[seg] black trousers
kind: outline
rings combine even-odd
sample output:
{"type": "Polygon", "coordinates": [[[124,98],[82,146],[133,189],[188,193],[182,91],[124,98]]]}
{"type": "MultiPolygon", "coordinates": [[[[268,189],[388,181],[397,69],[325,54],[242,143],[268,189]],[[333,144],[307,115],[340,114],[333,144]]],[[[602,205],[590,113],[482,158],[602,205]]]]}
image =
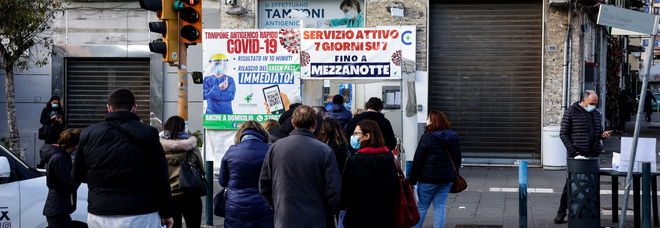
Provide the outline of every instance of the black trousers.
{"type": "Polygon", "coordinates": [[[183,194],[185,195],[174,196],[172,197],[173,201],[173,217],[174,223],[173,228],[182,228],[182,215],[185,219],[187,228],[199,228],[201,225],[202,209],[202,205],[201,198],[196,196],[190,196],[183,194]]]}
{"type": "Polygon", "coordinates": [[[558,210],[557,213],[566,213],[567,207],[567,182],[566,180],[564,187],[562,191],[562,194],[560,198],[560,205],[558,210]]]}
{"type": "Polygon", "coordinates": [[[48,225],[48,228],[74,228],[70,215],[63,215],[59,216],[46,216],[48,225]]]}

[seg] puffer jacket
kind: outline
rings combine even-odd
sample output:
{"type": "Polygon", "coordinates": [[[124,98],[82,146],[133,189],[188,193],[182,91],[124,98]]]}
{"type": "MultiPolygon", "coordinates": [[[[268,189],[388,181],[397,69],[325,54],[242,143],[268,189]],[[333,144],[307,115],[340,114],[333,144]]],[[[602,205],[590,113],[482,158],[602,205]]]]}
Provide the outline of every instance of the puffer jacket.
{"type": "Polygon", "coordinates": [[[273,227],[274,213],[259,192],[259,179],[263,162],[269,148],[268,140],[265,135],[260,132],[249,129],[242,132],[241,137],[250,134],[257,138],[250,139],[246,139],[235,145],[232,145],[223,156],[219,176],[219,184],[223,186],[227,187],[224,226],[228,228],[264,228],[273,227]]]}
{"type": "Polygon", "coordinates": [[[603,131],[601,123],[601,115],[598,110],[594,110],[593,113],[595,141],[593,148],[590,148],[589,143],[589,129],[586,116],[588,112],[581,106],[579,101],[574,103],[571,107],[566,110],[562,119],[560,133],[560,137],[566,148],[569,157],[575,157],[578,151],[584,156],[597,157],[602,149],[600,141],[603,131]],[[584,153],[591,153],[589,154],[582,154],[584,153]]]}
{"type": "Polygon", "coordinates": [[[89,192],[88,197],[88,212],[95,215],[138,215],[158,212],[161,218],[172,218],[172,201],[167,164],[162,146],[160,143],[157,129],[143,123],[136,114],[128,111],[116,111],[107,114],[105,120],[117,123],[138,142],[137,146],[111,125],[106,122],[99,123],[86,128],[82,131],[78,148],[74,157],[73,174],[74,180],[88,183],[89,192]]]}
{"type": "Polygon", "coordinates": [[[450,129],[445,129],[439,131],[431,132],[423,134],[418,144],[411,169],[409,178],[412,185],[420,182],[434,184],[449,183],[455,181],[455,173],[452,161],[460,173],[462,154],[461,156],[460,141],[458,135],[450,129]],[[451,155],[451,161],[447,152],[451,155]]]}
{"type": "Polygon", "coordinates": [[[57,216],[68,215],[74,212],[76,209],[77,190],[81,183],[73,180],[71,173],[72,165],[71,155],[66,151],[58,147],[50,145],[46,145],[42,147],[41,152],[45,155],[46,167],[46,174],[47,184],[49,191],[43,211],[43,215],[48,216],[57,216]]]}
{"type": "Polygon", "coordinates": [[[339,121],[340,124],[342,128],[343,129],[346,124],[352,119],[352,113],[345,108],[343,104],[333,104],[332,108],[328,111],[328,118],[333,118],[339,121]]]}
{"type": "Polygon", "coordinates": [[[160,138],[160,142],[165,152],[165,156],[168,163],[169,180],[172,193],[172,196],[178,196],[184,194],[184,193],[178,190],[179,184],[179,175],[181,162],[183,162],[187,157],[188,152],[190,152],[190,157],[188,162],[200,171],[204,171],[203,159],[197,145],[197,139],[194,137],[190,137],[186,139],[170,139],[160,138]]]}
{"type": "Polygon", "coordinates": [[[344,171],[342,181],[342,185],[341,206],[346,206],[346,213],[343,224],[348,228],[356,227],[363,228],[373,227],[374,228],[380,228],[395,227],[395,222],[394,217],[396,200],[399,189],[399,183],[396,170],[394,156],[387,147],[373,148],[368,148],[359,149],[357,154],[352,156],[347,160],[344,171]]]}

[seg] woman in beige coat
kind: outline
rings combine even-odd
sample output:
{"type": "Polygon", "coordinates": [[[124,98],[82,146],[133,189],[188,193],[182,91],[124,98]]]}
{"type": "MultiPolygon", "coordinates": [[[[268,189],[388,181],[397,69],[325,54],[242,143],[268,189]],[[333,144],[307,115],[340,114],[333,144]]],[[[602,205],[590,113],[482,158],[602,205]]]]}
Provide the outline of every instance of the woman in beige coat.
{"type": "Polygon", "coordinates": [[[173,204],[173,215],[174,223],[173,228],[178,228],[182,227],[182,214],[186,222],[186,227],[200,227],[201,223],[202,203],[200,197],[196,196],[188,195],[178,190],[179,184],[179,179],[180,163],[186,161],[189,153],[189,163],[199,170],[204,170],[202,157],[197,146],[197,139],[189,134],[185,132],[185,121],[180,116],[172,116],[164,124],[164,131],[160,133],[160,143],[162,144],[168,164],[169,177],[172,194],[173,204]]]}

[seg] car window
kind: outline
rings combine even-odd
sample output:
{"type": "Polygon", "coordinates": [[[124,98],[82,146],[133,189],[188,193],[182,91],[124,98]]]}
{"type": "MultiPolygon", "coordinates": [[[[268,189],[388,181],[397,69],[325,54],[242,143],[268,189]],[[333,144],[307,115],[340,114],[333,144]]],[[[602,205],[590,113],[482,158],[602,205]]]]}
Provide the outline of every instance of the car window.
{"type": "Polygon", "coordinates": [[[0,145],[0,149],[5,153],[2,154],[10,157],[7,159],[13,160],[17,162],[17,165],[23,166],[23,168],[28,169],[29,169],[29,167],[24,161],[17,157],[6,148],[5,149],[4,145],[0,145]]]}
{"type": "Polygon", "coordinates": [[[0,145],[0,156],[8,157],[9,163],[11,167],[12,173],[9,182],[24,180],[39,177],[43,175],[35,169],[30,167],[23,161],[12,153],[6,148],[2,145],[0,145]]]}

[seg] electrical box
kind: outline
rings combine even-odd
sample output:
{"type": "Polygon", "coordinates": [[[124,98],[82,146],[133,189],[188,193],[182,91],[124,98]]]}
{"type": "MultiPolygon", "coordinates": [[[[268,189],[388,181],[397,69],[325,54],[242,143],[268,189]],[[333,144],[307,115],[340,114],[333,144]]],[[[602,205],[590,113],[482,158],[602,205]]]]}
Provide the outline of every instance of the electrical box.
{"type": "Polygon", "coordinates": [[[382,98],[384,105],[384,109],[401,109],[401,90],[400,86],[383,86],[382,89],[382,98]]]}

